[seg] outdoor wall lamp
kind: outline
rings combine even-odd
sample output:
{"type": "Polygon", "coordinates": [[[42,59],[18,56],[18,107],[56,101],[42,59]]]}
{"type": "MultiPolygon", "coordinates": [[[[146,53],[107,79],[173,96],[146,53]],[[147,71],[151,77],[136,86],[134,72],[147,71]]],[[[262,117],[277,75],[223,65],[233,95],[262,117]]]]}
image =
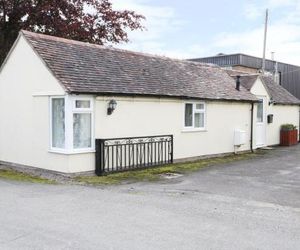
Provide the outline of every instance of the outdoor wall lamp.
{"type": "Polygon", "coordinates": [[[275,102],[272,97],[269,102],[269,106],[275,103],[275,102]]]}
{"type": "Polygon", "coordinates": [[[107,114],[110,115],[111,115],[116,108],[117,104],[117,102],[113,99],[109,101],[108,105],[107,114]]]}

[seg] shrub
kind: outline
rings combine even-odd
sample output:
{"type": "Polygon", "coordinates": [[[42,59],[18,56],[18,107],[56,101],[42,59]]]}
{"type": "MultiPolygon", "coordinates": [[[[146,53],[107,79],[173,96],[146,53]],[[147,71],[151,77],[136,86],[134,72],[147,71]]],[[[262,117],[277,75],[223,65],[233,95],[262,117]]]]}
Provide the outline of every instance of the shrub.
{"type": "Polygon", "coordinates": [[[289,131],[290,130],[294,130],[298,128],[292,124],[284,124],[282,125],[281,126],[281,130],[289,131]]]}

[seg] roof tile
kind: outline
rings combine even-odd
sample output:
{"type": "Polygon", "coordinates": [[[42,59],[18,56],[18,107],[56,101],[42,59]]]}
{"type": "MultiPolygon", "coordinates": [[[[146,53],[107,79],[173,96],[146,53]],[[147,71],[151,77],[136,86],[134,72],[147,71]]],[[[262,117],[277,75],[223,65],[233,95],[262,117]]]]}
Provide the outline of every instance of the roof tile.
{"type": "Polygon", "coordinates": [[[24,36],[64,87],[67,92],[72,93],[101,94],[117,94],[140,95],[165,96],[187,98],[210,99],[216,99],[236,101],[256,101],[257,99],[250,92],[243,88],[239,91],[235,89],[235,81],[222,69],[215,65],[179,60],[133,52],[59,38],[25,31],[21,31],[24,36]]]}
{"type": "Polygon", "coordinates": [[[268,93],[273,100],[276,104],[293,105],[300,105],[300,100],[294,96],[284,88],[280,85],[278,84],[274,81],[272,76],[262,76],[258,74],[248,74],[244,72],[245,73],[239,74],[242,72],[239,72],[227,71],[229,75],[231,75],[235,80],[237,75],[240,75],[240,79],[241,85],[245,87],[249,92],[256,81],[258,77],[260,77],[268,93]]]}

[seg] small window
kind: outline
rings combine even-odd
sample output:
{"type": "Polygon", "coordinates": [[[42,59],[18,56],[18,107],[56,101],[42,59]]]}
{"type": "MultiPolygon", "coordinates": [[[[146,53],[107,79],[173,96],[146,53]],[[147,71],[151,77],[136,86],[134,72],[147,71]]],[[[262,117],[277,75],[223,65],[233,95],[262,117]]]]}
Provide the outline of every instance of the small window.
{"type": "Polygon", "coordinates": [[[203,103],[186,103],[185,106],[185,128],[191,129],[195,128],[196,129],[204,129],[205,127],[205,104],[203,103]]]}
{"type": "Polygon", "coordinates": [[[52,136],[51,141],[52,139],[51,144],[53,148],[61,148],[61,149],[65,148],[65,99],[63,98],[52,98],[51,108],[52,112],[52,117],[51,122],[52,120],[51,126],[52,124],[51,131],[52,136]]]}
{"type": "Polygon", "coordinates": [[[263,113],[264,109],[263,100],[259,100],[259,103],[257,105],[257,122],[261,123],[264,122],[264,115],[263,117],[264,111],[263,113]]]}
{"type": "Polygon", "coordinates": [[[193,125],[193,104],[186,104],[185,107],[185,127],[192,127],[193,125]]]}
{"type": "Polygon", "coordinates": [[[84,109],[89,109],[91,107],[90,100],[76,100],[75,103],[75,108],[84,109]]]}
{"type": "Polygon", "coordinates": [[[195,111],[195,128],[204,128],[204,113],[196,113],[195,111]]]}
{"type": "Polygon", "coordinates": [[[197,102],[196,106],[196,110],[204,110],[204,104],[203,103],[199,104],[197,102]]]}
{"type": "Polygon", "coordinates": [[[91,148],[92,144],[91,140],[92,134],[91,129],[92,123],[92,117],[91,113],[74,113],[73,116],[73,145],[74,149],[91,148]]]}
{"type": "Polygon", "coordinates": [[[76,149],[87,149],[92,147],[92,107],[91,100],[89,99],[74,99],[75,107],[75,109],[73,109],[73,148],[76,149]]]}

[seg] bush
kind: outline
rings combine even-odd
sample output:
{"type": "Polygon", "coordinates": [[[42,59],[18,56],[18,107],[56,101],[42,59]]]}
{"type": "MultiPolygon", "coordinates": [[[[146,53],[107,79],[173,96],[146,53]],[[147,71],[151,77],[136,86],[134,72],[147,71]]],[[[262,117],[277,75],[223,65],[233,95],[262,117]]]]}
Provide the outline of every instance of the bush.
{"type": "Polygon", "coordinates": [[[281,130],[288,131],[297,129],[297,127],[292,124],[284,124],[282,125],[281,126],[281,130]]]}

